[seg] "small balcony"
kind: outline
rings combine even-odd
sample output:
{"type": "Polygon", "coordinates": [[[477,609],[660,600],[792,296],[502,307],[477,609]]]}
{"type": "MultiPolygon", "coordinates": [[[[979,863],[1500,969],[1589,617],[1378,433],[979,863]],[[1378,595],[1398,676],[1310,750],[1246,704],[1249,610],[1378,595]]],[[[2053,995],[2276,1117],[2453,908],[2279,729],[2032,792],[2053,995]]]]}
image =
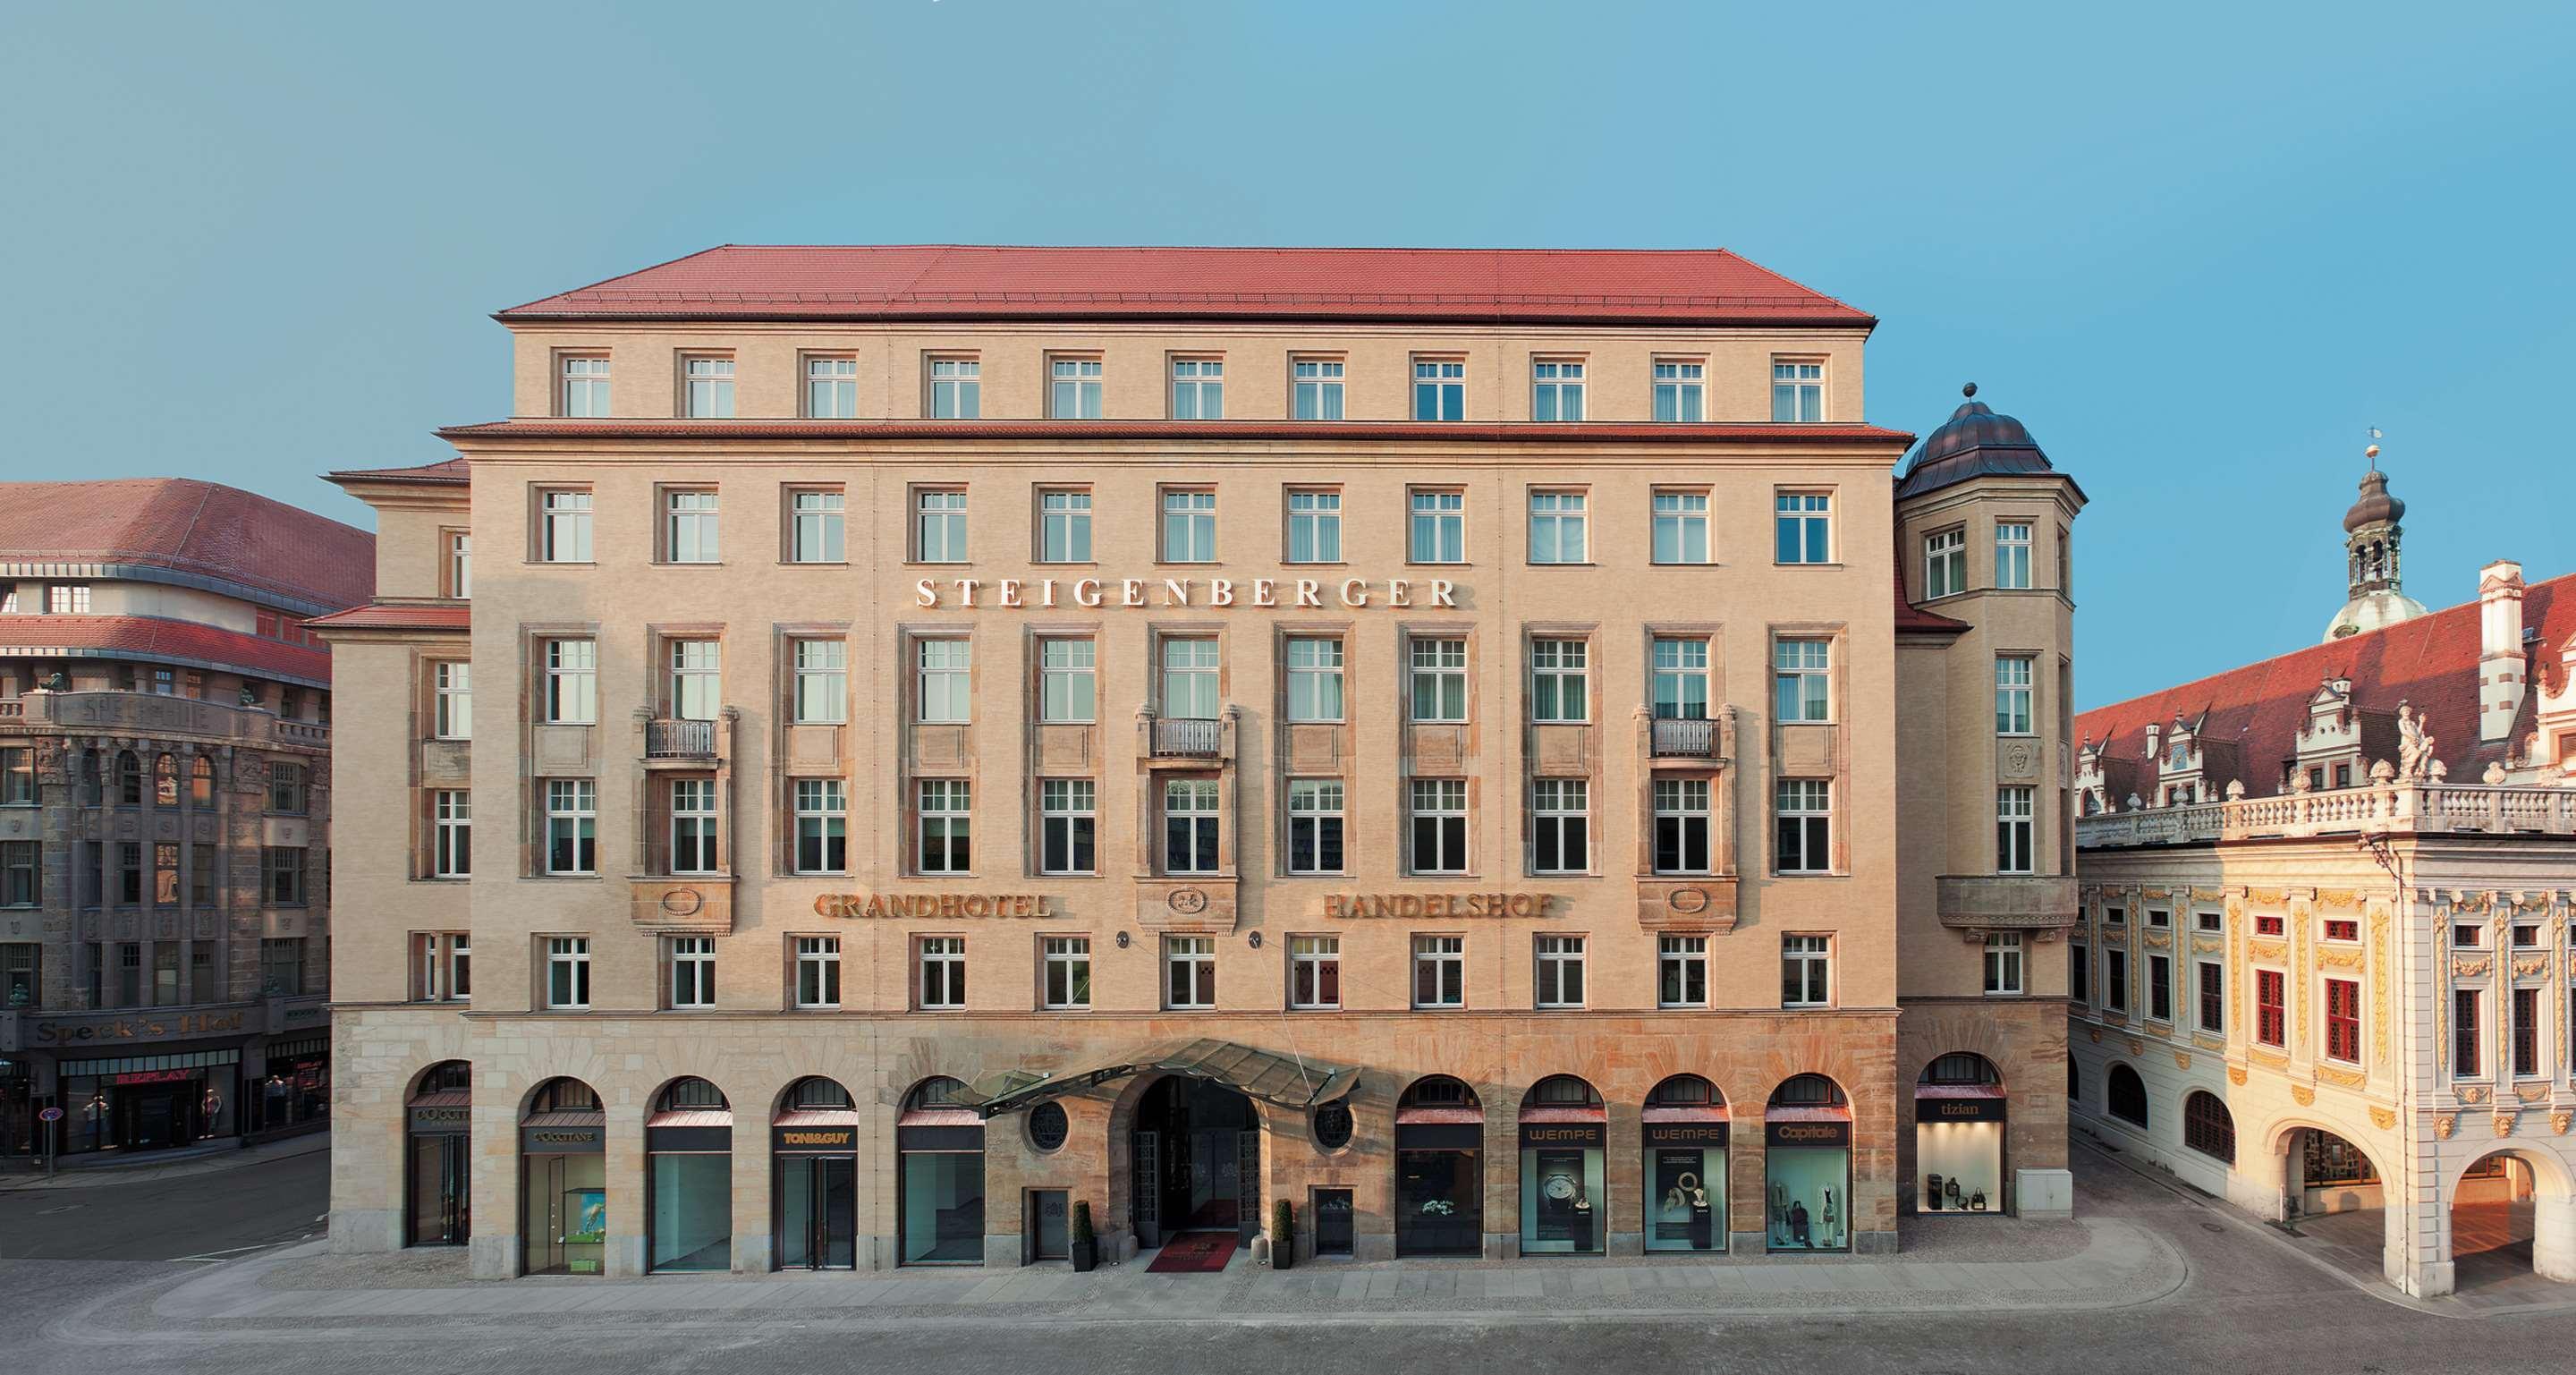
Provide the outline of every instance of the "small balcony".
{"type": "Polygon", "coordinates": [[[1184,766],[1228,762],[1236,757],[1236,738],[1239,710],[1228,704],[1217,718],[1161,717],[1149,708],[1140,711],[1137,718],[1139,753],[1150,764],[1184,766]]]}
{"type": "Polygon", "coordinates": [[[1719,753],[1717,723],[1710,719],[1655,718],[1651,721],[1649,745],[1651,756],[1660,759],[1712,759],[1719,753]]]}
{"type": "Polygon", "coordinates": [[[1936,880],[1938,918],[1943,925],[1974,939],[1988,932],[2035,932],[2047,939],[2075,924],[2079,916],[2078,879],[2071,875],[1943,875],[1936,880]]]}
{"type": "Polygon", "coordinates": [[[716,723],[708,720],[658,718],[648,721],[646,731],[646,758],[654,760],[712,760],[716,754],[716,723]]]}

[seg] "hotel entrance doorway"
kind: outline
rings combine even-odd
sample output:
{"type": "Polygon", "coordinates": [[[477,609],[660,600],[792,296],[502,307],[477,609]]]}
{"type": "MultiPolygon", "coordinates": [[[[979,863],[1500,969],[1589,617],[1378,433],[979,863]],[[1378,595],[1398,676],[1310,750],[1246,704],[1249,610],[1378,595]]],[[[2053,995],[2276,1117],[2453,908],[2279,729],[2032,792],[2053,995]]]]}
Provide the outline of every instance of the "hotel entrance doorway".
{"type": "Polygon", "coordinates": [[[1248,1098],[1213,1082],[1170,1074],[1148,1088],[1139,1103],[1131,1140],[1133,1212],[1139,1247],[1154,1248],[1187,1231],[1223,1231],[1247,1242],[1261,1229],[1258,1119],[1248,1098]]]}

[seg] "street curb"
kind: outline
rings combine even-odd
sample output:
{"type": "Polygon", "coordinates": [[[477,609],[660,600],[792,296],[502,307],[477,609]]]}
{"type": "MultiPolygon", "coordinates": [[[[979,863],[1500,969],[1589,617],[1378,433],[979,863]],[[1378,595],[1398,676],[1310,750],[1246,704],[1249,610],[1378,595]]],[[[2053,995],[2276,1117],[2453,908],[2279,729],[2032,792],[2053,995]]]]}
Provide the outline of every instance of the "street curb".
{"type": "Polygon", "coordinates": [[[251,1149],[166,1162],[147,1161],[112,1167],[89,1167],[58,1173],[49,1178],[41,1173],[0,1176],[0,1193],[45,1190],[91,1188],[208,1175],[302,1156],[330,1149],[331,1134],[326,1131],[288,1138],[251,1149]]]}

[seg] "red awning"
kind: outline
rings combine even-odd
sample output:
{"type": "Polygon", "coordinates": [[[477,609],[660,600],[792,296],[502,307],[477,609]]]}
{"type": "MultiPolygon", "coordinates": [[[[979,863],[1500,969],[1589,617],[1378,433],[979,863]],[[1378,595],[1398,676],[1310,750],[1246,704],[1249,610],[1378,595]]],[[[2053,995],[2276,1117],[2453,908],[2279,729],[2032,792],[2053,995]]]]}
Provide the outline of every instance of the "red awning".
{"type": "Polygon", "coordinates": [[[1460,1124],[1481,1125],[1483,1118],[1480,1109],[1460,1107],[1403,1107],[1398,1110],[1395,1121],[1400,1125],[1423,1124],[1460,1124]]]}
{"type": "Polygon", "coordinates": [[[985,1122],[973,1108],[924,1108],[904,1111],[897,1122],[899,1127],[981,1127],[985,1122]]]}
{"type": "Polygon", "coordinates": [[[1519,1121],[1526,1123],[1567,1122],[1593,1122],[1606,1120],[1606,1110],[1603,1106],[1544,1105],[1524,1108],[1519,1115],[1519,1121]]]}
{"type": "Polygon", "coordinates": [[[1804,1106],[1790,1107],[1772,1106],[1765,1111],[1765,1120],[1769,1122],[1848,1122],[1853,1119],[1849,1107],[1812,1107],[1804,1106]]]}
{"type": "Polygon", "coordinates": [[[645,1124],[649,1128],[676,1127],[729,1127],[733,1125],[733,1115],[729,1109],[711,1109],[696,1108],[656,1112],[648,1117],[645,1124]]]}
{"type": "Polygon", "coordinates": [[[854,1127],[860,1124],[859,1113],[853,1109],[786,1109],[773,1116],[773,1126],[794,1128],[813,1127],[854,1127]]]}
{"type": "Polygon", "coordinates": [[[524,1118],[522,1123],[524,1127],[547,1128],[599,1127],[605,1125],[604,1110],[571,1110],[535,1113],[524,1118]]]}
{"type": "Polygon", "coordinates": [[[409,1101],[408,1106],[415,1108],[430,1108],[471,1107],[471,1092],[467,1089],[449,1089],[416,1094],[409,1101]]]}
{"type": "Polygon", "coordinates": [[[1683,1106],[1679,1107],[1646,1107],[1642,1113],[1642,1121],[1649,1122],[1727,1122],[1732,1119],[1729,1110],[1723,1106],[1683,1106]]]}
{"type": "Polygon", "coordinates": [[[1996,1085],[1919,1085],[1915,1088],[1915,1096],[1919,1099],[2002,1099],[2008,1096],[2003,1089],[1996,1085]]]}

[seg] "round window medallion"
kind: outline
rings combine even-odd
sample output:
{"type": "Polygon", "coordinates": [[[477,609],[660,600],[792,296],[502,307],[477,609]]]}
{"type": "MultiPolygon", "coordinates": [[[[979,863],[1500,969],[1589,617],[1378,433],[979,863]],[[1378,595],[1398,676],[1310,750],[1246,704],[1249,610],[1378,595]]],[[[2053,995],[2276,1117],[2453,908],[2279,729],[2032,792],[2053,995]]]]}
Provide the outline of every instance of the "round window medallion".
{"type": "Polygon", "coordinates": [[[1204,911],[1208,905],[1208,896],[1205,891],[1194,887],[1186,887],[1171,891],[1167,899],[1167,905],[1173,912],[1185,915],[1194,915],[1204,911]]]}
{"type": "Polygon", "coordinates": [[[665,892],[659,899],[659,906],[665,914],[676,917],[684,917],[696,914],[703,904],[703,895],[693,888],[675,888],[665,892]]]}
{"type": "Polygon", "coordinates": [[[1708,895],[1705,889],[1690,887],[1672,890],[1667,897],[1668,907],[1673,911],[1684,914],[1697,914],[1708,906],[1708,895]]]}
{"type": "Polygon", "coordinates": [[[1027,1116],[1027,1130],[1030,1142],[1036,1150],[1050,1153],[1062,1148],[1068,1139],[1069,1123],[1066,1111],[1058,1102],[1048,1101],[1031,1108],[1027,1116]]]}
{"type": "Polygon", "coordinates": [[[1337,1150],[1349,1144],[1354,1134],[1354,1118],[1346,1102],[1336,1101],[1315,1109],[1312,1126],[1314,1139],[1322,1149],[1337,1150]]]}

